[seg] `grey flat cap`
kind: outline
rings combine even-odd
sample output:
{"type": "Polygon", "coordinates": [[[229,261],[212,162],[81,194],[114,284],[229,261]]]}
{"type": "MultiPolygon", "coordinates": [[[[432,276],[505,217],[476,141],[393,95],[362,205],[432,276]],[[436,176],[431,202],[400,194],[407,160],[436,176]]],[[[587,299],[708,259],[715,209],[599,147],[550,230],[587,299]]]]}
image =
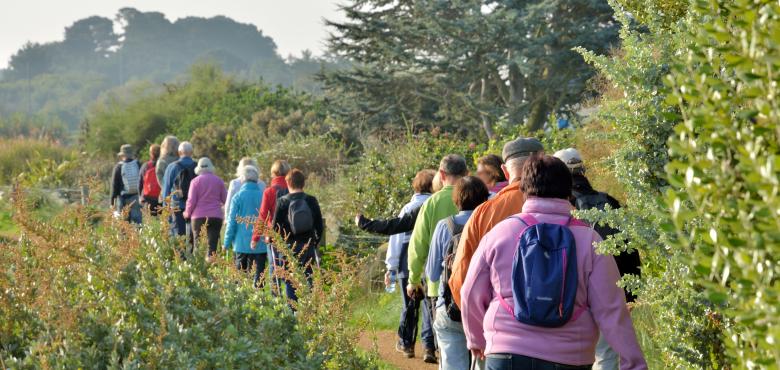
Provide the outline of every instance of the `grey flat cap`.
{"type": "Polygon", "coordinates": [[[128,144],[125,144],[121,146],[119,153],[116,154],[119,156],[125,156],[125,157],[130,159],[134,159],[135,155],[134,149],[132,145],[128,144]]]}
{"type": "Polygon", "coordinates": [[[535,138],[519,138],[517,139],[506,143],[503,148],[502,155],[504,162],[512,158],[519,157],[529,156],[534,153],[543,151],[544,149],[540,141],[535,138]]]}

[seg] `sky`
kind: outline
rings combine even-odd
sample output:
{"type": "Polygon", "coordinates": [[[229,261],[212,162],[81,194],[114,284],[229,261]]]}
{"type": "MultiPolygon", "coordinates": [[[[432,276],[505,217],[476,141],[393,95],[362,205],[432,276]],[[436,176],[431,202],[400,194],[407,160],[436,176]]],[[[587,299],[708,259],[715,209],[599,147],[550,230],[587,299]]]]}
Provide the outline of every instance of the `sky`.
{"type": "Polygon", "coordinates": [[[325,48],[324,41],[328,35],[323,19],[341,20],[337,6],[344,1],[328,0],[47,0],[0,0],[0,68],[5,68],[11,56],[28,41],[43,43],[62,40],[64,36],[64,29],[76,21],[90,16],[97,15],[113,19],[119,9],[125,7],[132,7],[142,11],[156,11],[164,13],[170,21],[187,16],[209,17],[223,15],[242,23],[252,23],[275,41],[280,55],[286,57],[291,54],[299,55],[302,50],[309,49],[316,55],[321,55],[325,48]]]}

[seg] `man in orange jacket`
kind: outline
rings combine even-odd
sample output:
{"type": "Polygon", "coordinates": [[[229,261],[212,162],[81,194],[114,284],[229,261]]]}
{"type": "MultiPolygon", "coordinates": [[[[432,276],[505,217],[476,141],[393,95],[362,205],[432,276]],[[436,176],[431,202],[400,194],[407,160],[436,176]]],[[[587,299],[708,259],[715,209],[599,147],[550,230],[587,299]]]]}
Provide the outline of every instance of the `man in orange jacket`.
{"type": "Polygon", "coordinates": [[[502,169],[511,183],[499,192],[491,199],[476,208],[471,217],[465,225],[452,266],[452,275],[449,282],[454,300],[459,307],[461,300],[461,289],[467,273],[471,259],[479,244],[482,237],[486,234],[497,224],[510,216],[521,212],[525,197],[520,190],[520,176],[522,167],[526,159],[535,153],[544,154],[543,145],[535,138],[519,138],[504,144],[502,155],[504,162],[502,169]]]}

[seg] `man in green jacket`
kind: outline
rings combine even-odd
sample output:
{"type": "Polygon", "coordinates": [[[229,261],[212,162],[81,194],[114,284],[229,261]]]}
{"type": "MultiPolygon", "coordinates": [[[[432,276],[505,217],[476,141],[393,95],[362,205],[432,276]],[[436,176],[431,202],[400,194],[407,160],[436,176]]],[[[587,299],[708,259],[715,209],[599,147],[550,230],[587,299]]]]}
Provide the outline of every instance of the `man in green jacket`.
{"type": "MultiPolygon", "coordinates": [[[[410,298],[419,295],[418,291],[422,290],[422,278],[428,255],[433,232],[438,222],[447,217],[457,214],[458,210],[452,198],[452,193],[455,183],[461,178],[467,175],[468,171],[465,159],[461,155],[451,154],[444,157],[440,162],[439,173],[443,188],[427,199],[420,209],[411,237],[408,250],[409,283],[406,288],[410,298]]],[[[433,299],[424,299],[423,328],[432,323],[433,299]]],[[[431,363],[436,363],[435,348],[425,348],[424,361],[431,363]]],[[[429,283],[427,285],[427,297],[438,297],[438,283],[429,283]]]]}

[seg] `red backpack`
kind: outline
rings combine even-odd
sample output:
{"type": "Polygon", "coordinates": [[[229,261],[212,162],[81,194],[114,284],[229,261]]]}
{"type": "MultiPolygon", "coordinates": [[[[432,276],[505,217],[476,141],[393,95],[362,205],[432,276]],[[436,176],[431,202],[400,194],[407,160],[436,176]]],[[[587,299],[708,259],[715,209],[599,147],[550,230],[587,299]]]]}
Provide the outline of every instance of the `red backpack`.
{"type": "Polygon", "coordinates": [[[143,195],[146,197],[155,198],[159,197],[161,192],[161,188],[156,177],[155,164],[151,159],[147,164],[146,170],[143,174],[143,195]]]}

